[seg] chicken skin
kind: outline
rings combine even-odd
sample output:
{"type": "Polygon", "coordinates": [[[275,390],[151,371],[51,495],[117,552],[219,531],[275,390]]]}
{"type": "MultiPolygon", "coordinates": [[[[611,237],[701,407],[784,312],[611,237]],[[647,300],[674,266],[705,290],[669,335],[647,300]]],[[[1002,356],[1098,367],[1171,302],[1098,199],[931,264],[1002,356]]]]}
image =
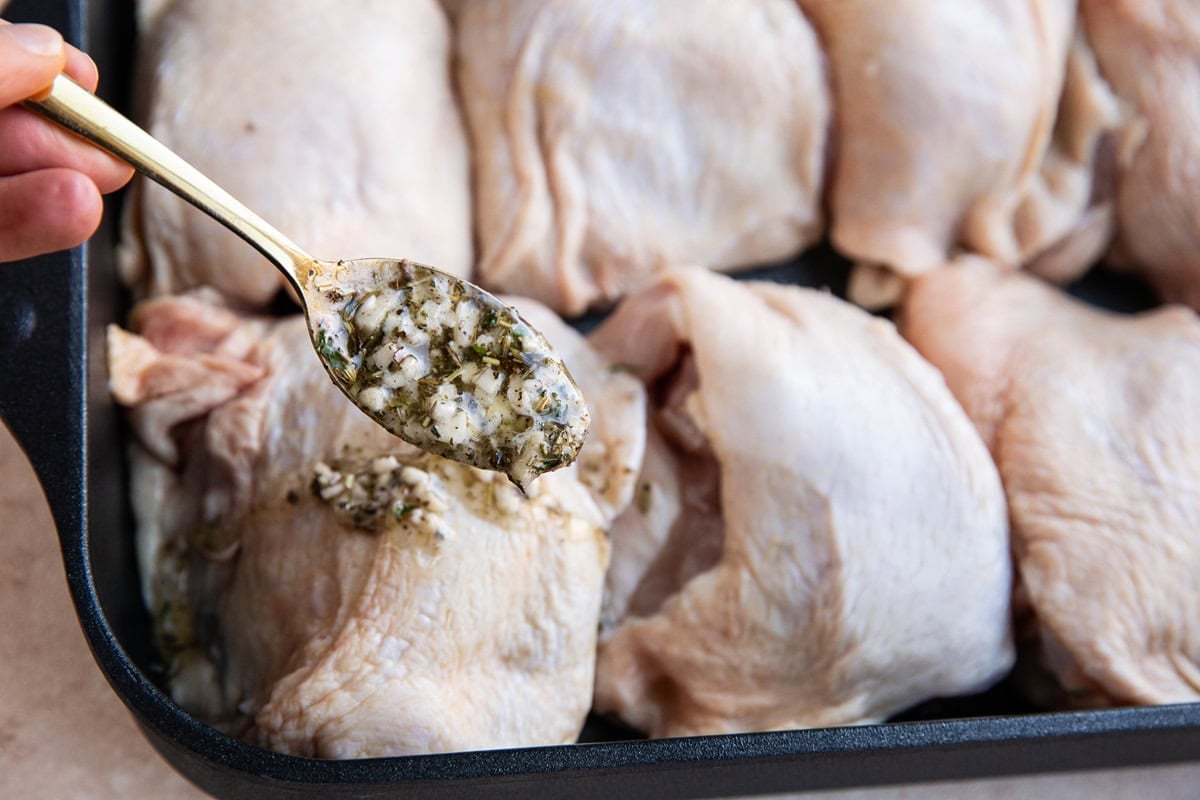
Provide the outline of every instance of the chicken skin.
{"type": "Polygon", "coordinates": [[[654,406],[633,504],[615,521],[597,671],[596,707],[655,737],[859,723],[881,720],[924,699],[981,690],[1005,674],[1012,662],[1009,615],[1011,569],[1003,492],[987,450],[936,372],[900,339],[892,326],[824,293],[770,284],[747,284],[698,269],[672,272],[622,303],[590,340],[611,360],[631,368],[648,386],[654,406]]]}
{"type": "Polygon", "coordinates": [[[728,270],[787,257],[821,236],[821,197],[830,102],[817,39],[792,0],[755,0],[731,4],[722,0],[465,0],[455,3],[457,78],[472,143],[480,280],[486,287],[533,297],[568,316],[608,303],[679,263],[728,270]]]}
{"type": "Polygon", "coordinates": [[[1119,316],[1091,308],[1026,275],[1001,275],[991,264],[968,258],[958,266],[916,281],[903,307],[902,332],[942,373],[991,449],[1006,488],[1022,603],[1033,614],[1032,656],[1057,679],[1069,703],[1081,705],[1192,702],[1200,700],[1200,446],[1200,322],[1189,309],[1168,307],[1135,316],[1119,316]]]}
{"type": "Polygon", "coordinates": [[[924,0],[798,0],[819,33],[830,60],[836,110],[836,162],[830,181],[832,241],[855,260],[888,266],[903,275],[915,275],[941,264],[957,245],[1015,264],[1020,251],[1013,229],[1014,212],[1049,143],[1071,35],[1074,7],[1072,0],[992,0],[968,3],[924,0]]]}
{"type": "Polygon", "coordinates": [[[1200,308],[1200,109],[1194,101],[1200,90],[1200,3],[1190,0],[1081,0],[1081,17],[1094,47],[1101,72],[1136,115],[1121,139],[1116,190],[1116,209],[1119,233],[1113,260],[1144,276],[1165,300],[1200,308]]]}
{"type": "MultiPolygon", "coordinates": [[[[451,39],[447,20],[436,0],[353,0],[341,3],[262,0],[214,3],[201,0],[148,3],[141,9],[141,54],[135,88],[145,128],[316,258],[404,257],[457,274],[469,277],[473,262],[468,152],[449,72],[451,39]]],[[[252,309],[269,303],[286,281],[261,255],[233,234],[162,187],[139,179],[128,204],[120,259],[123,276],[141,297],[176,293],[198,286],[213,286],[230,300],[252,309]]]]}
{"type": "MultiPolygon", "coordinates": [[[[597,629],[612,507],[631,497],[633,466],[641,456],[644,398],[635,380],[611,369],[562,323],[554,333],[601,423],[575,465],[540,478],[525,496],[499,476],[421,453],[377,427],[331,384],[311,348],[300,316],[281,320],[239,316],[204,294],[153,300],[134,309],[133,332],[110,331],[110,358],[114,395],[129,408],[133,432],[133,489],[144,590],[168,665],[171,694],[189,712],[249,741],[287,753],[328,758],[351,758],[569,742],[575,740],[591,704],[597,629]]],[[[551,317],[526,302],[522,310],[551,317]]]]}

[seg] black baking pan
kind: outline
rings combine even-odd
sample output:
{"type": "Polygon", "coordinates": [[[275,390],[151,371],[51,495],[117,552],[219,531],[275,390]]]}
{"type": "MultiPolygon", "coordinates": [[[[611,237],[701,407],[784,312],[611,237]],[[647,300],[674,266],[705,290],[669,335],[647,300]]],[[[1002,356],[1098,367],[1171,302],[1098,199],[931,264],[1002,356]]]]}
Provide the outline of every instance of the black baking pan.
{"type": "MultiPolygon", "coordinates": [[[[82,248],[4,266],[0,297],[0,414],[23,446],[40,479],[57,525],[69,590],[97,664],[159,752],[182,774],[212,794],[228,798],[319,797],[512,797],[631,798],[714,797],[971,778],[1200,760],[1200,704],[1068,713],[1019,713],[1003,686],[981,698],[930,704],[883,725],[645,741],[598,721],[590,722],[582,744],[352,761],[324,761],[280,755],[231,739],[182,712],[161,689],[148,616],[142,605],[135,562],[121,419],[106,390],[104,326],[120,319],[126,306],[113,269],[116,205],[112,204],[103,229],[82,248]]],[[[54,26],[96,58],[104,76],[102,95],[123,107],[135,42],[132,0],[14,0],[5,16],[12,21],[40,21],[54,26]]],[[[1129,311],[1152,302],[1141,287],[1100,273],[1074,289],[1077,294],[1129,311]]],[[[766,277],[837,288],[841,266],[828,251],[767,271],[766,277]]]]}

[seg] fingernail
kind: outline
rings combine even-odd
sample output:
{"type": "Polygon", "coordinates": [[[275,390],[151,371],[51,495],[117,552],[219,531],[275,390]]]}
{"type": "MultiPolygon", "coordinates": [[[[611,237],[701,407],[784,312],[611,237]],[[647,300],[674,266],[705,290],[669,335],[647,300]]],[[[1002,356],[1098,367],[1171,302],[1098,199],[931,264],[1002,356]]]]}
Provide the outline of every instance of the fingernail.
{"type": "Polygon", "coordinates": [[[39,56],[55,56],[61,53],[64,45],[62,37],[56,30],[47,26],[35,24],[15,24],[0,28],[6,31],[19,46],[32,54],[39,56]]]}

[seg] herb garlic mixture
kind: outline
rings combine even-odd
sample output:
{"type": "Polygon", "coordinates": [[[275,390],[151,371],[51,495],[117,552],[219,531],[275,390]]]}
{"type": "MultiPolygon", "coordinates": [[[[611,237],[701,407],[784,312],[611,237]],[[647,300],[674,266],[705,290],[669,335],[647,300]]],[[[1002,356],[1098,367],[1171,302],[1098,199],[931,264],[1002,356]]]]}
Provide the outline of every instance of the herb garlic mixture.
{"type": "Polygon", "coordinates": [[[340,457],[314,464],[310,486],[311,494],[332,509],[337,520],[347,529],[376,534],[401,526],[422,536],[427,544],[435,548],[454,532],[444,522],[452,501],[446,484],[456,487],[454,502],[474,507],[478,513],[492,519],[519,512],[523,503],[537,503],[536,499],[524,495],[503,480],[492,480],[493,473],[476,471],[466,466],[440,460],[428,454],[384,455],[368,458],[345,451],[340,457]]]}
{"type": "Polygon", "coordinates": [[[587,406],[565,366],[543,337],[512,309],[486,293],[470,294],[452,277],[409,262],[382,262],[378,275],[359,286],[348,286],[333,276],[312,278],[326,305],[309,307],[317,350],[337,384],[384,428],[424,450],[484,469],[501,471],[522,489],[542,473],[572,463],[582,445],[589,421],[587,406]]]}

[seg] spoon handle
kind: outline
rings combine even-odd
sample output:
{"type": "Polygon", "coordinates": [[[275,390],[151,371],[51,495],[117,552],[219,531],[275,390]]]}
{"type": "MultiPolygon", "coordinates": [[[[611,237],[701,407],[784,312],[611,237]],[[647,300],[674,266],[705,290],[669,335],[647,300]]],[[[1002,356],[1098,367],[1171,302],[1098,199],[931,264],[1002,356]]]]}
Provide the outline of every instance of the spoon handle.
{"type": "Polygon", "coordinates": [[[209,215],[251,244],[280,269],[297,289],[301,289],[299,277],[305,275],[307,265],[314,260],[289,239],[148,133],[103,101],[64,75],[58,75],[47,91],[25,101],[23,105],[95,143],[209,215]]]}

